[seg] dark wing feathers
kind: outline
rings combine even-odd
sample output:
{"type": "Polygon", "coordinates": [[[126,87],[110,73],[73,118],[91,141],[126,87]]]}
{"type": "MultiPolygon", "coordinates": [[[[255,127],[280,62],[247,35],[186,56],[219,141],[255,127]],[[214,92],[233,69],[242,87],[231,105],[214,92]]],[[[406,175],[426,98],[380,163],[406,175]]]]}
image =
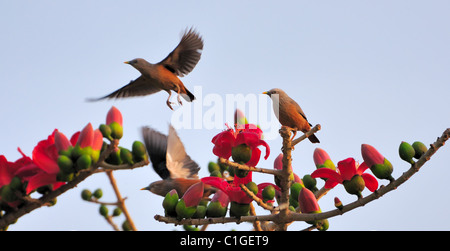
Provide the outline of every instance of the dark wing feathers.
{"type": "Polygon", "coordinates": [[[201,55],[201,51],[203,48],[203,41],[200,35],[196,31],[192,29],[187,30],[182,37],[180,42],[174,50],[164,59],[160,62],[158,64],[164,65],[168,69],[173,72],[177,75],[181,77],[191,72],[196,65],[200,59],[201,55]]]}
{"type": "Polygon", "coordinates": [[[166,179],[170,177],[170,173],[166,166],[167,139],[167,136],[160,133],[148,127],[143,127],[142,130],[143,138],[146,148],[148,154],[154,170],[162,179],[166,179]]]}
{"type": "Polygon", "coordinates": [[[122,98],[129,97],[139,96],[143,96],[155,93],[160,91],[161,89],[150,83],[146,78],[141,75],[141,76],[134,80],[135,81],[130,81],[130,83],[117,90],[113,92],[112,93],[100,98],[88,99],[88,101],[96,101],[104,99],[122,98]]]}
{"type": "Polygon", "coordinates": [[[154,169],[162,179],[173,178],[198,178],[199,165],[186,154],[184,147],[175,130],[172,126],[170,126],[168,136],[162,134],[148,127],[143,127],[142,132],[147,151],[154,169]]]}

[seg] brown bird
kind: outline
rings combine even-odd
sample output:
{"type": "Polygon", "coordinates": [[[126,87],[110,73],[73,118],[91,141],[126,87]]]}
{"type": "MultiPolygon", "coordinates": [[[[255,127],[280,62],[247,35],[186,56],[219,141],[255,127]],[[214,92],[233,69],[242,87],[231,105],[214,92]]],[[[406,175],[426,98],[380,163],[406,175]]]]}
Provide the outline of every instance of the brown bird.
{"type": "MultiPolygon", "coordinates": [[[[184,194],[189,187],[201,181],[198,176],[198,172],[200,169],[199,165],[188,156],[183,145],[174,128],[170,124],[168,137],[148,127],[143,127],[142,132],[147,151],[154,170],[163,179],[150,184],[150,185],[140,190],[148,190],[153,193],[164,197],[167,193],[173,189],[175,189],[180,197],[184,194]]],[[[216,191],[213,187],[205,184],[205,198],[216,191]]]]}
{"type": "MultiPolygon", "coordinates": [[[[311,125],[308,121],[304,113],[299,105],[282,90],[277,88],[275,88],[263,93],[268,95],[272,99],[274,112],[279,121],[281,125],[289,127],[294,130],[294,134],[292,140],[295,136],[297,131],[301,131],[305,133],[311,129],[311,125]]],[[[313,134],[307,138],[313,143],[320,143],[319,139],[313,134]]]]}
{"type": "Polygon", "coordinates": [[[88,99],[88,101],[96,101],[104,99],[123,98],[127,97],[142,96],[153,94],[163,90],[167,92],[169,96],[166,102],[169,108],[173,110],[170,100],[172,90],[178,93],[177,100],[181,106],[180,94],[187,102],[191,102],[196,98],[184,85],[178,76],[182,77],[192,71],[200,59],[203,46],[203,41],[200,35],[191,28],[185,32],[176,48],[164,59],[160,62],[155,64],[150,63],[140,57],[123,63],[130,64],[142,74],[138,78],[121,88],[115,91],[110,94],[100,98],[88,99]]]}

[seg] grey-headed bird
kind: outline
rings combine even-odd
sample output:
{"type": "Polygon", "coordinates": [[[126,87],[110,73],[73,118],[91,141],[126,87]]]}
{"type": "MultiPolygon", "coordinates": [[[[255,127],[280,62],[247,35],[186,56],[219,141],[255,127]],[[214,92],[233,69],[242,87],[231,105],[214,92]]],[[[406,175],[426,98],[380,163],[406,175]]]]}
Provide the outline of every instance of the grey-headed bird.
{"type": "MultiPolygon", "coordinates": [[[[294,129],[294,134],[292,138],[294,138],[297,131],[301,131],[305,133],[311,129],[311,125],[308,121],[303,111],[299,105],[282,90],[277,88],[275,88],[263,93],[268,95],[272,100],[274,112],[278,119],[281,125],[289,127],[294,129]]],[[[313,134],[307,138],[313,143],[320,143],[319,139],[313,134]]]]}
{"type": "MultiPolygon", "coordinates": [[[[143,139],[151,162],[154,170],[163,180],[156,181],[141,190],[148,190],[153,193],[164,197],[170,190],[175,189],[181,198],[189,187],[201,181],[198,176],[198,172],[200,169],[199,165],[189,157],[186,152],[183,144],[177,134],[175,129],[170,124],[168,136],[160,133],[149,127],[145,127],[142,129],[143,139]]],[[[214,188],[208,185],[204,185],[205,196],[209,196],[210,194],[216,192],[214,188]]]]}
{"type": "Polygon", "coordinates": [[[192,102],[196,97],[185,87],[183,83],[178,77],[182,77],[190,73],[200,60],[203,47],[203,41],[201,37],[196,31],[191,28],[185,32],[176,48],[164,59],[158,63],[154,64],[147,62],[145,59],[139,58],[124,62],[131,65],[141,73],[141,76],[119,89],[101,98],[88,99],[88,101],[96,101],[106,99],[122,98],[148,95],[156,93],[163,90],[170,94],[166,102],[169,108],[173,110],[170,100],[172,90],[178,93],[177,99],[179,104],[182,105],[180,95],[188,102],[192,102]]]}

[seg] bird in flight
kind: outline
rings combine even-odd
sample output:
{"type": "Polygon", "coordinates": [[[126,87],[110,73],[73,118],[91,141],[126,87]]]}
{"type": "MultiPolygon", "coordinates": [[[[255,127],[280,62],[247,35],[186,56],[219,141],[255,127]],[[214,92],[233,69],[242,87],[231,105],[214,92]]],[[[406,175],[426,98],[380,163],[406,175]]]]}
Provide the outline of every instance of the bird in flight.
{"type": "Polygon", "coordinates": [[[173,110],[170,100],[171,95],[171,91],[177,92],[177,101],[182,106],[180,95],[188,102],[195,100],[195,96],[187,89],[179,78],[184,76],[191,72],[200,59],[203,47],[203,41],[201,37],[196,31],[192,29],[186,30],[177,46],[168,56],[158,63],[154,64],[148,62],[144,59],[138,58],[125,62],[139,71],[142,75],[121,88],[105,96],[98,98],[88,99],[88,101],[97,101],[105,99],[114,99],[139,96],[144,96],[156,93],[162,90],[166,91],[169,95],[166,103],[171,110],[173,110]]]}
{"type": "MultiPolygon", "coordinates": [[[[170,190],[175,189],[181,198],[189,187],[201,181],[198,176],[198,172],[200,169],[199,165],[187,155],[183,144],[177,134],[176,130],[170,124],[169,128],[169,132],[167,136],[149,127],[143,127],[142,130],[143,138],[152,166],[156,173],[160,176],[162,180],[156,181],[141,190],[148,190],[153,193],[164,197],[170,190]]],[[[216,190],[208,185],[204,185],[205,196],[208,196],[216,190]]]]}

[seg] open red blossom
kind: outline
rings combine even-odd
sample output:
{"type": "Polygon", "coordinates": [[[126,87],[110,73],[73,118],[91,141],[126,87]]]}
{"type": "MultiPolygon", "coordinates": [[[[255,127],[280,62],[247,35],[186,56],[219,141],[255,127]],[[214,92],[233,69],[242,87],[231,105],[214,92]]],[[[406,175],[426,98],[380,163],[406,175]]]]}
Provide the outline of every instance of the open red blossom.
{"type": "Polygon", "coordinates": [[[344,181],[349,181],[356,175],[360,175],[363,179],[366,187],[373,193],[378,187],[378,182],[375,177],[370,174],[363,172],[369,168],[364,162],[360,165],[352,158],[348,158],[339,162],[338,163],[337,170],[332,170],[328,168],[320,168],[314,171],[311,175],[311,177],[316,178],[326,178],[325,188],[329,189],[334,188],[338,183],[343,184],[344,181]]]}
{"type": "Polygon", "coordinates": [[[57,163],[58,153],[55,142],[55,134],[58,130],[56,128],[53,133],[45,140],[40,141],[37,146],[33,150],[32,155],[32,159],[35,165],[34,167],[32,163],[28,163],[27,169],[36,170],[37,172],[29,178],[27,187],[26,192],[29,193],[35,189],[41,186],[52,184],[54,189],[56,189],[65,183],[63,182],[58,182],[56,178],[59,171],[59,167],[57,163]]]}
{"type": "Polygon", "coordinates": [[[252,151],[251,159],[245,165],[252,166],[256,166],[259,161],[261,154],[261,150],[258,149],[258,146],[264,146],[266,150],[264,158],[267,159],[270,153],[270,148],[268,144],[262,139],[262,130],[255,125],[251,124],[246,124],[243,129],[236,129],[234,130],[230,128],[224,131],[213,137],[212,142],[214,145],[213,152],[216,156],[221,157],[227,159],[232,155],[232,150],[233,148],[243,144],[249,146],[252,151]]]}
{"type": "Polygon", "coordinates": [[[228,195],[230,201],[242,204],[248,204],[250,203],[254,200],[250,197],[237,185],[234,182],[228,183],[225,179],[217,177],[211,177],[213,176],[209,177],[205,177],[201,179],[204,184],[210,185],[219,189],[228,195]]]}

